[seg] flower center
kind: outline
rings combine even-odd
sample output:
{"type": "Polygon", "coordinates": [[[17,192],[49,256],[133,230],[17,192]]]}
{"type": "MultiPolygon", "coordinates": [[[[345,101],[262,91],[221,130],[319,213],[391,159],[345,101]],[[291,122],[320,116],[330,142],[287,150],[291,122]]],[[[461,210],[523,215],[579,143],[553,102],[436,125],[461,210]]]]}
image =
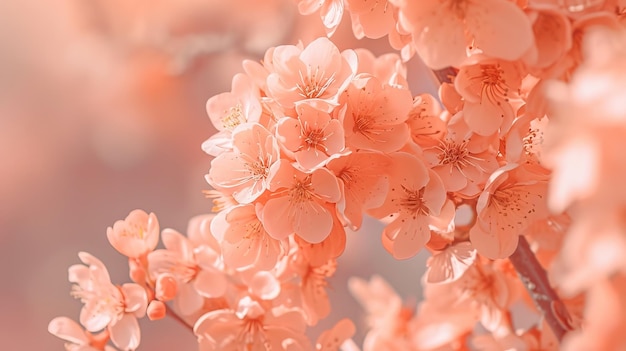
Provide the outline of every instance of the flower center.
{"type": "Polygon", "coordinates": [[[310,201],[313,196],[311,181],[311,176],[309,175],[303,180],[297,180],[289,191],[290,201],[294,203],[302,203],[310,201]]]}
{"type": "Polygon", "coordinates": [[[226,116],[222,118],[222,124],[223,128],[232,130],[237,126],[246,121],[244,117],[243,118],[243,113],[241,104],[238,104],[228,110],[226,116]]]}
{"type": "Polygon", "coordinates": [[[425,205],[423,199],[424,187],[419,190],[411,190],[404,186],[402,186],[405,195],[401,198],[399,203],[404,209],[413,214],[413,218],[415,219],[417,215],[428,215],[429,209],[425,205]]]}
{"type": "Polygon", "coordinates": [[[324,94],[331,84],[335,81],[334,74],[327,78],[325,76],[325,72],[320,70],[319,66],[315,68],[314,72],[311,72],[311,67],[309,66],[307,74],[303,75],[301,71],[299,72],[300,76],[300,83],[296,84],[298,90],[300,95],[305,98],[308,99],[320,98],[324,94]]]}
{"type": "Polygon", "coordinates": [[[440,150],[439,159],[439,164],[442,165],[451,164],[458,168],[466,167],[469,163],[466,159],[469,154],[467,147],[468,140],[458,143],[449,140],[447,141],[442,141],[440,147],[439,145],[438,150],[440,150]]]}

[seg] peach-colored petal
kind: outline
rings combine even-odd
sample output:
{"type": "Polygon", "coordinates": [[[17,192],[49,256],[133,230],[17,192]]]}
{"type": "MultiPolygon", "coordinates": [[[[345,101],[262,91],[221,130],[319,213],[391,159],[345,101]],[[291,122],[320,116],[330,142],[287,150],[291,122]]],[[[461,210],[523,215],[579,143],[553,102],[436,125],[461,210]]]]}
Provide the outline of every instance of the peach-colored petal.
{"type": "Polygon", "coordinates": [[[78,323],[71,319],[67,317],[56,317],[49,323],[48,328],[48,332],[64,340],[74,344],[80,345],[84,345],[88,344],[89,340],[85,334],[84,330],[78,323]]]}
{"type": "Polygon", "coordinates": [[[124,298],[125,312],[130,313],[134,313],[137,318],[141,318],[145,315],[145,311],[147,307],[147,295],[145,289],[141,286],[137,284],[131,283],[126,283],[121,286],[121,290],[123,294],[124,298]]]}
{"type": "Polygon", "coordinates": [[[508,1],[494,0],[482,0],[480,1],[472,1],[467,7],[465,18],[468,31],[473,34],[476,46],[480,49],[487,55],[512,61],[520,58],[525,52],[531,48],[534,38],[530,20],[520,8],[512,2],[508,1]]]}
{"type": "Polygon", "coordinates": [[[255,274],[252,279],[249,285],[249,288],[252,293],[262,299],[267,300],[271,300],[275,298],[280,294],[281,288],[280,283],[272,273],[268,272],[260,271],[255,274]]]}
{"type": "Polygon", "coordinates": [[[400,217],[393,222],[387,225],[383,232],[386,237],[393,238],[392,255],[397,259],[407,259],[416,255],[424,246],[430,238],[430,232],[426,218],[422,216],[418,216],[415,220],[410,220],[400,217]],[[404,219],[406,223],[402,222],[404,219]]]}
{"type": "Polygon", "coordinates": [[[228,282],[226,277],[224,273],[217,270],[211,269],[209,270],[200,270],[195,277],[193,285],[196,291],[201,295],[208,298],[212,298],[219,297],[223,296],[226,291],[228,282]]]}
{"type": "Polygon", "coordinates": [[[427,260],[427,264],[428,268],[426,281],[429,283],[448,283],[459,279],[474,262],[476,258],[476,251],[470,242],[461,242],[450,246],[443,251],[435,254],[427,260]]]}
{"type": "Polygon", "coordinates": [[[123,350],[135,350],[139,345],[141,337],[139,325],[136,317],[130,314],[125,314],[122,318],[113,325],[110,328],[111,341],[119,348],[123,350]]]}
{"type": "Polygon", "coordinates": [[[339,351],[342,344],[346,340],[352,337],[356,333],[356,328],[353,322],[346,318],[344,318],[338,322],[329,330],[324,331],[318,338],[316,344],[316,350],[321,351],[339,351]]]}
{"type": "Polygon", "coordinates": [[[491,259],[507,258],[514,252],[517,247],[519,239],[519,235],[517,234],[498,229],[497,224],[492,222],[491,226],[484,229],[479,225],[476,225],[470,229],[470,240],[472,244],[480,254],[491,259]]]}

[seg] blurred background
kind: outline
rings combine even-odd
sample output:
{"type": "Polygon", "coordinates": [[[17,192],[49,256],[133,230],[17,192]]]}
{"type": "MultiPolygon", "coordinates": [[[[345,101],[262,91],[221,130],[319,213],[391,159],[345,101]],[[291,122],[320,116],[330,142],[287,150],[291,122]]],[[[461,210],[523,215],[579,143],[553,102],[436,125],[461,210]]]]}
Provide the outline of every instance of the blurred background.
{"type": "MultiPolygon", "coordinates": [[[[210,210],[211,204],[200,191],[209,187],[204,180],[211,158],[200,150],[200,144],[215,132],[205,112],[205,101],[213,95],[230,90],[232,76],[241,70],[242,59],[260,59],[268,47],[309,41],[324,34],[318,15],[300,17],[294,0],[170,0],[68,0],[46,1],[4,0],[0,2],[0,263],[0,338],[3,350],[63,350],[62,341],[48,334],[47,325],[53,317],[64,315],[76,320],[82,303],[70,297],[67,267],[78,262],[77,252],[86,250],[102,260],[110,270],[114,284],[128,281],[126,260],[107,244],[105,229],[137,207],[157,214],[161,228],[171,227],[185,233],[187,219],[210,210]]],[[[380,224],[370,220],[359,233],[348,233],[348,248],[330,285],[334,311],[326,324],[315,329],[314,334],[347,315],[362,329],[361,308],[347,292],[347,278],[354,275],[368,279],[373,274],[382,274],[404,297],[418,299],[425,256],[397,263],[380,246],[380,224]]],[[[142,321],[142,350],[196,350],[194,336],[174,322],[166,319],[156,322],[142,321]]],[[[340,49],[366,47],[378,55],[390,51],[385,38],[375,41],[356,41],[352,35],[349,18],[345,18],[333,39],[340,49]]],[[[409,62],[410,83],[414,93],[437,93],[428,73],[415,58],[409,62]]]]}

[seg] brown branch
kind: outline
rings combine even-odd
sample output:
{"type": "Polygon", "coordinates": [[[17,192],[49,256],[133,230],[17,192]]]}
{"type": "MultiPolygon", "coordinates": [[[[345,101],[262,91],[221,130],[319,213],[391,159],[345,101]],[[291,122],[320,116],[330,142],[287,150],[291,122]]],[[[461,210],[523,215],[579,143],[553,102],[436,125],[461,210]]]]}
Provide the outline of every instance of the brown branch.
{"type": "Polygon", "coordinates": [[[569,321],[570,317],[564,304],[549,283],[546,271],[537,260],[526,239],[524,236],[520,236],[518,246],[516,250],[509,258],[516,270],[521,280],[534,302],[536,306],[543,315],[547,324],[549,325],[558,340],[561,341],[564,335],[571,329],[569,321]]]}
{"type": "Polygon", "coordinates": [[[446,67],[446,68],[438,70],[434,70],[432,71],[440,83],[452,83],[454,79],[454,78],[458,72],[458,70],[452,67],[446,67]]]}
{"type": "Polygon", "coordinates": [[[169,306],[166,306],[166,314],[170,317],[177,321],[188,329],[193,333],[195,334],[192,326],[190,325],[181,317],[169,306]]]}

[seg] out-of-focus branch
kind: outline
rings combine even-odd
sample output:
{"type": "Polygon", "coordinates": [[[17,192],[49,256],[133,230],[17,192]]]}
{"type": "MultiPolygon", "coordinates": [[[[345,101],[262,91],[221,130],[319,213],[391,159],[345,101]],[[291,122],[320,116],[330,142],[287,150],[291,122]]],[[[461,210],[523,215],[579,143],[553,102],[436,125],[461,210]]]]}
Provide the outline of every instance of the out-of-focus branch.
{"type": "Polygon", "coordinates": [[[546,271],[537,260],[526,239],[524,236],[520,236],[518,246],[516,250],[509,258],[516,270],[522,282],[525,286],[536,306],[543,315],[547,324],[549,325],[558,340],[561,341],[564,335],[571,329],[569,321],[570,317],[564,304],[549,283],[546,271]]]}
{"type": "Polygon", "coordinates": [[[459,71],[452,67],[446,67],[446,68],[438,70],[434,70],[432,71],[440,83],[452,83],[454,78],[458,72],[459,71]]]}

